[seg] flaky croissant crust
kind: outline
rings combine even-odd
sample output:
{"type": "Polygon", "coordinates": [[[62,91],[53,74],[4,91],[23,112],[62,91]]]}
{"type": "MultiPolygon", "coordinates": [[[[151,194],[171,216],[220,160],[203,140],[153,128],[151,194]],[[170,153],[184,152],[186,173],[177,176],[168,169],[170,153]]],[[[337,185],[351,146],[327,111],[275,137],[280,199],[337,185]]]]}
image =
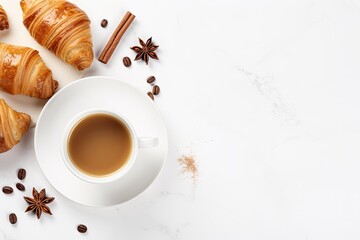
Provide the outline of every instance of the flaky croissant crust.
{"type": "Polygon", "coordinates": [[[9,24],[8,17],[6,13],[6,12],[0,4],[0,30],[10,29],[9,28],[9,24]]]}
{"type": "Polygon", "coordinates": [[[54,53],[63,60],[80,70],[90,67],[94,57],[92,47],[92,39],[90,27],[90,20],[85,12],[72,3],[62,0],[23,0],[20,2],[23,13],[23,23],[33,38],[40,44],[54,53]]]}
{"type": "Polygon", "coordinates": [[[45,99],[51,97],[55,92],[55,91],[58,86],[58,82],[53,79],[51,70],[47,67],[37,51],[31,48],[12,45],[0,42],[0,89],[11,94],[22,94],[38,98],[45,99]]]}
{"type": "Polygon", "coordinates": [[[27,114],[18,112],[12,109],[4,100],[5,99],[0,99],[0,153],[6,152],[12,148],[18,143],[19,143],[22,137],[28,130],[30,123],[31,117],[27,114]]]}

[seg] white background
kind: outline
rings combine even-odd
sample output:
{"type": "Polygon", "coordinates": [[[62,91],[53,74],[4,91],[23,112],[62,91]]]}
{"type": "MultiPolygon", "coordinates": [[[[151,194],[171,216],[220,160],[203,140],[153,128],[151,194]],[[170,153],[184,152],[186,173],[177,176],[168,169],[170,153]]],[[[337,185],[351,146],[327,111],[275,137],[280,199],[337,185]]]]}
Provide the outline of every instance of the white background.
{"type": "MultiPolygon", "coordinates": [[[[104,65],[95,60],[92,68],[85,71],[83,76],[108,75],[124,79],[145,93],[150,89],[145,80],[150,75],[155,75],[162,92],[156,101],[166,121],[169,135],[169,155],[163,170],[153,185],[135,200],[112,208],[94,209],[76,204],[64,198],[46,181],[35,159],[32,129],[13,150],[0,156],[0,183],[4,185],[16,183],[16,170],[22,166],[29,172],[25,182],[28,196],[32,186],[45,189],[57,199],[51,206],[54,216],[45,216],[39,221],[32,215],[21,212],[27,206],[18,190],[11,197],[0,193],[0,239],[150,239],[268,239],[285,240],[360,239],[360,147],[359,81],[360,45],[360,2],[355,0],[218,0],[167,0],[133,1],[105,0],[100,1],[74,0],[91,17],[95,54],[99,55],[107,40],[126,11],[130,10],[138,17],[125,35],[109,64],[104,65]],[[159,47],[158,53],[160,60],[147,66],[141,62],[134,62],[129,70],[122,65],[122,56],[135,57],[129,46],[138,45],[137,36],[146,40],[150,35],[159,47]],[[189,176],[180,174],[181,168],[176,159],[184,154],[196,156],[199,166],[199,177],[195,186],[189,176]],[[18,222],[15,227],[8,223],[7,217],[10,212],[17,212],[18,222]],[[76,226],[80,223],[87,224],[89,231],[84,235],[77,233],[76,226]],[[110,21],[106,29],[100,28],[100,20],[106,18],[110,21]]],[[[2,5],[9,8],[17,1],[3,0],[2,5]]],[[[11,12],[12,20],[21,17],[21,12],[11,12]]]]}

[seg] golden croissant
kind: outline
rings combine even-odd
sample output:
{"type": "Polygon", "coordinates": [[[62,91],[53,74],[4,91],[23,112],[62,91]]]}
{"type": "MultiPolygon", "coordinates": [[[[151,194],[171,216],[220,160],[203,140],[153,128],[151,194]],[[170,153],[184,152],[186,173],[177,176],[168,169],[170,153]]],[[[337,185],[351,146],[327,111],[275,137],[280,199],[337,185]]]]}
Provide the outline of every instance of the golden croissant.
{"type": "Polygon", "coordinates": [[[33,38],[40,44],[55,54],[60,58],[73,66],[79,70],[87,69],[92,63],[94,57],[90,24],[90,20],[84,11],[83,11],[75,5],[64,0],[21,0],[20,4],[23,12],[23,23],[33,38]]]}
{"type": "Polygon", "coordinates": [[[30,48],[0,43],[0,89],[11,94],[22,94],[38,98],[45,99],[51,97],[58,86],[58,82],[52,78],[52,71],[47,67],[37,51],[30,48]]]}
{"type": "Polygon", "coordinates": [[[28,130],[31,118],[28,114],[18,112],[12,109],[4,100],[5,99],[0,99],[0,153],[6,152],[15,146],[19,142],[22,137],[28,130]]]}
{"type": "Polygon", "coordinates": [[[0,6],[0,30],[8,29],[9,28],[9,24],[8,17],[5,11],[1,5],[0,6]]]}

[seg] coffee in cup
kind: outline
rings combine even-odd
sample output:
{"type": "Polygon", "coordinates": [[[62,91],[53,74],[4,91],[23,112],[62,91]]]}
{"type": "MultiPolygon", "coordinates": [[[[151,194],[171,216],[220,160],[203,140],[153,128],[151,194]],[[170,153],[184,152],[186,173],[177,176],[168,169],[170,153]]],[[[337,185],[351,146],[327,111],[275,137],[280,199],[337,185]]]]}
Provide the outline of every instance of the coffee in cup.
{"type": "Polygon", "coordinates": [[[130,131],[122,121],[115,117],[108,114],[101,113],[89,115],[77,122],[69,134],[67,146],[70,160],[76,168],[85,174],[96,177],[103,177],[111,174],[119,170],[127,163],[130,158],[133,146],[132,141],[132,137],[130,131]]]}
{"type": "Polygon", "coordinates": [[[85,181],[93,183],[103,183],[116,180],[127,173],[131,168],[136,160],[139,148],[152,148],[157,146],[158,142],[158,138],[154,137],[137,137],[134,128],[126,118],[113,111],[102,109],[89,109],[75,116],[68,124],[65,130],[62,145],[62,150],[64,163],[74,175],[85,181]]]}

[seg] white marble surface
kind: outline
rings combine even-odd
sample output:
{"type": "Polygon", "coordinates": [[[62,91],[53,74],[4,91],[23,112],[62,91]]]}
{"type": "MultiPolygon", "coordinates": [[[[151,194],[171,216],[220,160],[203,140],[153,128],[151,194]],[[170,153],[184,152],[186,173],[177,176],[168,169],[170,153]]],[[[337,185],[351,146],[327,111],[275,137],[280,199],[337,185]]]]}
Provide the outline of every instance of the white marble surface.
{"type": "MultiPolygon", "coordinates": [[[[151,74],[155,75],[162,91],[156,101],[166,120],[169,134],[169,155],[163,171],[153,185],[134,201],[113,208],[95,209],[81,206],[66,199],[50,186],[39,169],[33,151],[33,131],[29,132],[18,146],[11,151],[0,156],[0,180],[3,185],[16,183],[16,169],[23,166],[29,171],[25,183],[29,195],[31,186],[47,188],[49,194],[57,197],[52,206],[54,216],[45,216],[39,221],[21,211],[27,206],[18,190],[13,196],[0,195],[0,239],[154,239],[250,239],[299,240],[360,239],[360,233],[360,160],[360,82],[359,64],[360,60],[360,2],[355,0],[221,0],[176,1],[172,0],[130,1],[106,0],[99,1],[75,0],[77,4],[87,11],[92,20],[95,50],[97,55],[126,9],[136,14],[136,21],[124,38],[110,63],[106,66],[97,62],[84,75],[109,75],[125,79],[146,93],[149,88],[144,79],[151,74]],[[137,62],[129,69],[122,67],[121,58],[126,55],[134,56],[129,47],[136,44],[137,36],[143,38],[152,37],[160,46],[158,53],[161,61],[151,63],[149,67],[137,62]],[[199,177],[195,187],[188,176],[180,174],[181,167],[176,160],[183,154],[194,154],[199,164],[199,177]],[[13,211],[18,214],[18,224],[14,227],[7,222],[7,214],[13,211]],[[75,228],[78,223],[85,223],[89,229],[88,234],[80,235],[75,228]],[[110,23],[107,29],[99,28],[101,18],[108,18],[110,23]]],[[[13,4],[11,0],[4,0],[2,5],[13,4]]]]}

